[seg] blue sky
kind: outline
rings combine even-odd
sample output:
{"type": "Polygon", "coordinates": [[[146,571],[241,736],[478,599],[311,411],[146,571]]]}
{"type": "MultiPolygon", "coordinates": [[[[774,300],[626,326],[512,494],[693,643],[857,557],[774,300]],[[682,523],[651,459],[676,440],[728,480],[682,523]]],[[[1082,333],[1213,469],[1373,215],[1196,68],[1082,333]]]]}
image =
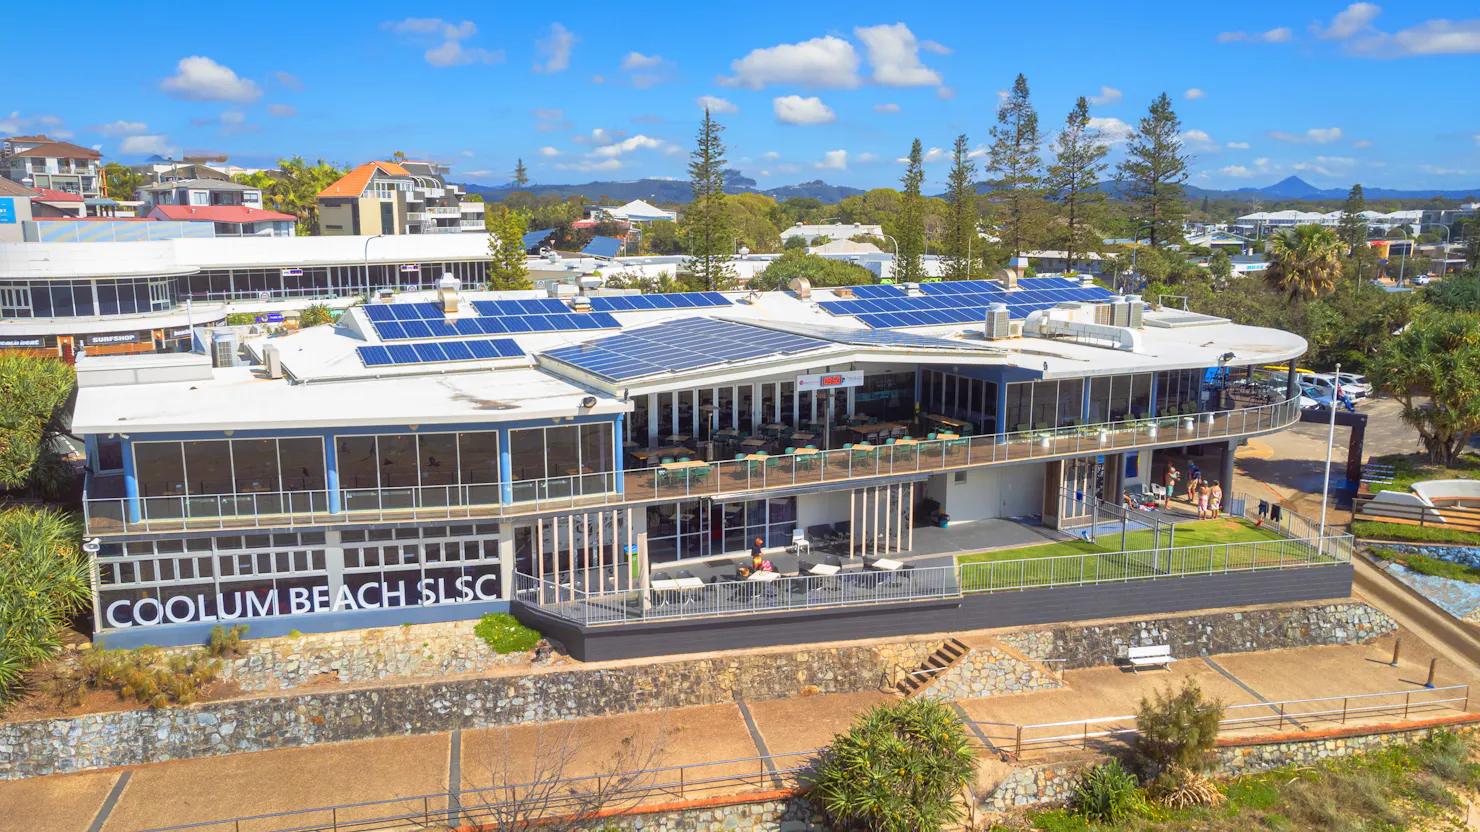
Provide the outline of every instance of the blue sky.
{"type": "MultiPolygon", "coordinates": [[[[258,165],[290,153],[354,164],[400,152],[453,163],[455,179],[501,184],[521,157],[538,183],[681,176],[705,96],[726,126],[731,162],[766,187],[817,179],[863,187],[895,184],[911,139],[942,149],[964,131],[975,148],[987,142],[1000,92],[1025,72],[1045,130],[1057,130],[1078,95],[1091,96],[1097,125],[1118,139],[1161,91],[1171,94],[1195,159],[1192,183],[1210,187],[1259,186],[1295,174],[1323,187],[1364,184],[1407,188],[1480,188],[1480,9],[1474,2],[1339,3],[1060,3],[837,3],[641,5],[311,2],[275,10],[162,2],[139,8],[112,3],[69,7],[67,18],[87,22],[88,37],[118,48],[103,57],[71,52],[49,39],[17,39],[8,50],[14,75],[0,95],[0,134],[43,132],[101,149],[110,160],[135,161],[153,153],[227,153],[235,164],[258,165]]],[[[946,167],[938,149],[927,167],[928,187],[939,187],[946,167]]]]}

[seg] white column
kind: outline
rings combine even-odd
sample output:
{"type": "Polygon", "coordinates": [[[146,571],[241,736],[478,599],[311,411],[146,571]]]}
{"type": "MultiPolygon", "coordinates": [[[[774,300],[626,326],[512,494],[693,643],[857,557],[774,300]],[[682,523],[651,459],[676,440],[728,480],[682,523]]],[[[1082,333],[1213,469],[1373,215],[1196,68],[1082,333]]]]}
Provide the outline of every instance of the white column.
{"type": "Polygon", "coordinates": [[[874,487],[874,517],[873,540],[873,552],[876,558],[879,554],[880,526],[880,510],[879,487],[874,487]]]}
{"type": "Polygon", "coordinates": [[[908,547],[912,552],[913,544],[913,495],[914,483],[909,486],[910,495],[908,513],[909,518],[908,531],[908,547]]]}
{"type": "Polygon", "coordinates": [[[793,381],[793,394],[792,417],[792,425],[799,428],[800,424],[800,403],[801,391],[797,389],[793,381]]]}
{"type": "Polygon", "coordinates": [[[544,520],[539,518],[536,522],[536,531],[534,544],[534,558],[536,566],[536,577],[543,582],[544,576],[543,545],[544,535],[544,520]]]}
{"type": "Polygon", "coordinates": [[[762,387],[761,383],[753,383],[751,386],[752,403],[751,408],[751,418],[753,425],[753,433],[760,434],[762,426],[764,422],[763,416],[762,387]]]}
{"type": "Polygon", "coordinates": [[[780,423],[782,420],[782,383],[778,381],[774,383],[774,393],[773,397],[774,403],[775,422],[780,423]]]}
{"type": "Polygon", "coordinates": [[[673,434],[678,434],[682,428],[679,406],[680,400],[680,391],[675,390],[671,394],[672,430],[673,434]]]}
{"type": "Polygon", "coordinates": [[[692,425],[691,435],[697,443],[700,436],[700,419],[701,415],[700,404],[701,397],[700,392],[697,388],[690,392],[691,399],[692,425]]]}
{"type": "Polygon", "coordinates": [[[859,489],[851,489],[850,494],[849,537],[849,548],[848,555],[851,561],[855,554],[855,540],[858,523],[856,513],[856,500],[859,489]]]}
{"type": "Polygon", "coordinates": [[[731,386],[732,402],[732,422],[731,427],[738,430],[740,418],[740,402],[739,385],[731,386]]]}
{"type": "Polygon", "coordinates": [[[847,416],[852,417],[855,413],[855,405],[856,407],[855,394],[856,388],[850,388],[847,389],[847,416]]]}
{"type": "Polygon", "coordinates": [[[648,394],[648,448],[657,448],[658,425],[660,418],[660,414],[658,406],[658,398],[657,394],[648,394]]]}
{"type": "Polygon", "coordinates": [[[810,403],[810,420],[816,422],[818,415],[818,395],[816,391],[812,391],[809,393],[810,403]]]}
{"type": "Polygon", "coordinates": [[[512,528],[511,524],[501,524],[498,547],[500,560],[500,582],[503,600],[512,600],[514,596],[515,582],[515,553],[512,528]]]}
{"type": "Polygon", "coordinates": [[[904,551],[905,517],[906,510],[905,506],[906,498],[906,488],[912,488],[912,484],[900,484],[898,487],[898,497],[899,501],[897,519],[896,550],[898,553],[904,551]]]}

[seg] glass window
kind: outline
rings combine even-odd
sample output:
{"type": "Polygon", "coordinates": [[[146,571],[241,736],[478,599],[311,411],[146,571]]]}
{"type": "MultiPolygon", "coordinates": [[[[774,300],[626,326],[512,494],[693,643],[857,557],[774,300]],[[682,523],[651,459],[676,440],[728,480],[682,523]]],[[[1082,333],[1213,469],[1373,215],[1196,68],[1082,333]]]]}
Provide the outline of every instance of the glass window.
{"type": "Polygon", "coordinates": [[[510,451],[513,479],[517,481],[543,478],[545,469],[544,450],[544,429],[523,429],[510,431],[510,451]]]}
{"type": "Polygon", "coordinates": [[[123,465],[123,452],[121,439],[99,439],[96,446],[98,455],[96,467],[96,471],[110,471],[122,469],[123,465]]]}
{"type": "Polygon", "coordinates": [[[1090,380],[1090,423],[1102,423],[1110,420],[1111,379],[1107,377],[1097,377],[1090,380]]]}
{"type": "Polygon", "coordinates": [[[1151,373],[1136,374],[1132,377],[1131,394],[1131,409],[1134,417],[1143,418],[1151,414],[1151,373]]]}
{"type": "Polygon", "coordinates": [[[184,470],[180,442],[146,442],[133,444],[136,472],[140,496],[153,497],[175,495],[184,493],[184,470]]]}
{"type": "Polygon", "coordinates": [[[280,486],[276,439],[250,439],[246,440],[232,440],[231,445],[235,463],[236,493],[258,493],[280,491],[280,486]]]}
{"type": "Polygon", "coordinates": [[[278,440],[278,452],[280,465],[282,488],[289,491],[322,490],[326,487],[325,465],[322,440],[317,438],[287,438],[278,440]]]}
{"type": "Polygon", "coordinates": [[[347,489],[377,488],[379,483],[375,436],[343,436],[337,438],[338,467],[340,486],[347,489]]]}
{"type": "Polygon", "coordinates": [[[611,445],[612,426],[607,423],[597,423],[580,425],[580,454],[583,473],[603,473],[611,470],[613,453],[611,445]]]}
{"type": "Polygon", "coordinates": [[[546,455],[545,470],[541,477],[559,477],[578,476],[581,472],[580,450],[579,445],[580,439],[578,426],[573,425],[544,429],[546,455]]]}
{"type": "Polygon", "coordinates": [[[381,488],[400,488],[418,485],[418,470],[417,437],[411,434],[379,435],[377,441],[381,488]]]}
{"type": "Polygon", "coordinates": [[[499,457],[497,432],[483,432],[458,434],[459,453],[458,457],[461,480],[462,484],[487,483],[499,483],[499,457]]]}
{"type": "Polygon", "coordinates": [[[1057,426],[1061,427],[1074,425],[1082,419],[1084,381],[1080,379],[1059,381],[1058,387],[1057,426]]]}
{"type": "Polygon", "coordinates": [[[456,485],[458,476],[457,457],[458,443],[456,434],[432,434],[419,437],[422,485],[456,485]]]}
{"type": "MultiPolygon", "coordinates": [[[[215,495],[233,493],[231,448],[229,442],[220,440],[206,441],[191,441],[183,443],[187,484],[186,492],[190,494],[215,495]]],[[[264,488],[259,490],[275,490],[275,481],[274,488],[264,488]]]]}

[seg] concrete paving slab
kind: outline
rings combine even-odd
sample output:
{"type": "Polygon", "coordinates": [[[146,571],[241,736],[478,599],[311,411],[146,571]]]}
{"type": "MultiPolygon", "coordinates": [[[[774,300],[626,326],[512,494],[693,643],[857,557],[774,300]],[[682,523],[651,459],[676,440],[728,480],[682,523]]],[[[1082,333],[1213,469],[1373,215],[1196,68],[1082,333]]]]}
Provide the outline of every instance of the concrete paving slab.
{"type": "Polygon", "coordinates": [[[816,750],[827,746],[837,734],[846,731],[856,716],[881,703],[899,701],[896,697],[876,690],[857,693],[822,695],[753,703],[749,705],[753,717],[771,753],[777,755],[816,750]]]}
{"type": "MultiPolygon", "coordinates": [[[[105,832],[122,832],[253,815],[423,795],[447,791],[449,734],[374,740],[198,759],[138,768],[104,828],[105,832]]],[[[400,802],[339,812],[338,820],[382,817],[422,810],[422,800],[400,802]]],[[[243,832],[327,824],[332,819],[326,814],[242,823],[243,832]]]]}
{"type": "Polygon", "coordinates": [[[88,829],[121,774],[118,770],[18,780],[0,781],[0,832],[77,832],[88,829]]]}
{"type": "MultiPolygon", "coordinates": [[[[725,704],[674,710],[463,732],[462,739],[463,788],[485,788],[495,784],[523,783],[555,776],[570,778],[644,767],[657,743],[656,766],[664,768],[755,758],[760,754],[750,736],[737,705],[725,704]]],[[[687,768],[683,774],[687,791],[697,782],[759,773],[759,763],[737,763],[687,768]]],[[[657,782],[678,782],[678,771],[659,772],[646,786],[657,782]]]]}

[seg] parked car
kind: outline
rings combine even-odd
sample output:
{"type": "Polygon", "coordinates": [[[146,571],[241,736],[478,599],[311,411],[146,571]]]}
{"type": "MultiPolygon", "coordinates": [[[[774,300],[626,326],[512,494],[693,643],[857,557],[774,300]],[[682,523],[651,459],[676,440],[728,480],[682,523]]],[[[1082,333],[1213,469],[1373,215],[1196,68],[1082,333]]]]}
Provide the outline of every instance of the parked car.
{"type": "Polygon", "coordinates": [[[1323,392],[1314,387],[1302,387],[1298,404],[1301,409],[1309,409],[1324,410],[1330,408],[1332,403],[1332,397],[1329,391],[1323,392]]]}
{"type": "Polygon", "coordinates": [[[1340,381],[1342,386],[1354,400],[1368,397],[1372,395],[1374,391],[1371,384],[1365,375],[1344,372],[1339,374],[1340,381]]]}
{"type": "MultiPolygon", "coordinates": [[[[1298,373],[1296,382],[1303,388],[1314,388],[1327,395],[1333,395],[1337,384],[1335,375],[1330,373],[1298,373]]],[[[1348,387],[1343,380],[1342,385],[1348,397],[1354,402],[1364,399],[1370,391],[1370,385],[1360,385],[1356,387],[1348,387]]]]}

